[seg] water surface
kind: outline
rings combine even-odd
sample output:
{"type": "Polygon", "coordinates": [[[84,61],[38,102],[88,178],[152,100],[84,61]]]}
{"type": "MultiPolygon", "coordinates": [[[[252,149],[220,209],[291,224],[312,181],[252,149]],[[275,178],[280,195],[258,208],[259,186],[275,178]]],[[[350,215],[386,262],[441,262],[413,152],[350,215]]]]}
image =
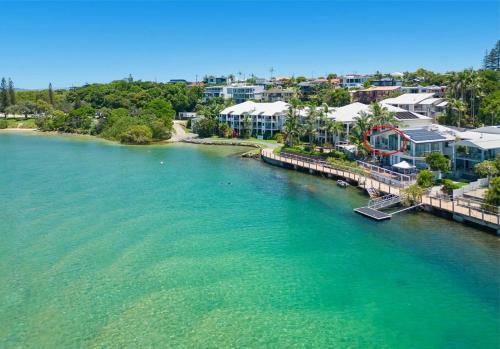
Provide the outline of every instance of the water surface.
{"type": "Polygon", "coordinates": [[[152,347],[222,348],[227,347],[281,348],[288,347],[332,348],[499,348],[499,241],[495,236],[425,213],[400,214],[388,222],[376,223],[353,213],[352,209],[366,203],[367,197],[355,188],[339,189],[333,181],[289,171],[236,156],[245,149],[220,146],[175,145],[154,147],[129,147],[72,138],[9,134],[0,135],[0,348],[152,347]]]}

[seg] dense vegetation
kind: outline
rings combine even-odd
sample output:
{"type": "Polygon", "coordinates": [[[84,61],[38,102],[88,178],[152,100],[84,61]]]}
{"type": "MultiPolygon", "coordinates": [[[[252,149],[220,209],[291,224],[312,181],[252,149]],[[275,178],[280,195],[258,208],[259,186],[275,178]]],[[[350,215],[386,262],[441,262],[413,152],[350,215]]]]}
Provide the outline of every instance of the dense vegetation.
{"type": "Polygon", "coordinates": [[[7,81],[3,79],[0,88],[0,111],[9,114],[20,114],[28,117],[37,115],[36,123],[39,129],[91,134],[126,143],[141,144],[168,139],[172,132],[173,119],[178,111],[191,111],[195,109],[202,96],[202,89],[198,87],[189,87],[184,83],[168,84],[151,82],[135,81],[131,78],[104,84],[91,84],[67,90],[53,90],[51,84],[47,90],[14,91],[12,80],[7,81]]]}

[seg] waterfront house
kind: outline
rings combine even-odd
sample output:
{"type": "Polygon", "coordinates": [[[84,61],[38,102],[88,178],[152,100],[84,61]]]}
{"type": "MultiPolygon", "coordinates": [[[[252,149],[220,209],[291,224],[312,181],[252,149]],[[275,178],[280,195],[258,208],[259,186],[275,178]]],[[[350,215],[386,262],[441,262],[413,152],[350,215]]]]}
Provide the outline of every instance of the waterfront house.
{"type": "Polygon", "coordinates": [[[426,169],[428,166],[425,160],[426,156],[432,152],[438,152],[443,154],[449,158],[452,163],[454,159],[454,149],[455,133],[444,127],[433,124],[427,126],[415,128],[404,128],[400,129],[403,133],[406,140],[406,145],[403,149],[404,144],[404,140],[400,133],[392,131],[387,131],[374,135],[370,136],[370,143],[373,148],[380,150],[394,151],[403,148],[402,151],[392,155],[383,157],[381,159],[383,165],[394,165],[399,163],[405,161],[418,169],[426,169]]]}
{"type": "Polygon", "coordinates": [[[384,104],[395,106],[409,111],[414,112],[430,117],[435,118],[437,114],[444,111],[447,103],[443,98],[438,98],[434,97],[434,93],[406,93],[399,96],[382,100],[384,104]]]}
{"type": "Polygon", "coordinates": [[[377,102],[391,97],[398,94],[401,90],[401,86],[373,86],[368,88],[359,90],[353,92],[352,96],[353,102],[359,102],[367,104],[377,101],[377,102]]]}
{"type": "Polygon", "coordinates": [[[226,123],[234,130],[236,134],[242,134],[246,123],[252,134],[259,138],[272,138],[275,133],[281,132],[285,121],[285,116],[289,108],[287,103],[280,101],[269,103],[258,103],[252,101],[248,101],[223,109],[219,116],[219,122],[226,123]]]}

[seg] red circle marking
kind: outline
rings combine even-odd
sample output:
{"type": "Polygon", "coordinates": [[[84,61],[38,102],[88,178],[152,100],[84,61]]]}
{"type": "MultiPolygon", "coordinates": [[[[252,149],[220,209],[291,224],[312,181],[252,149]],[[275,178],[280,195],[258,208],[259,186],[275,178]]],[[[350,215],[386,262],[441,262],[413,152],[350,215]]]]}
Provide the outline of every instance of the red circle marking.
{"type": "Polygon", "coordinates": [[[372,152],[377,155],[384,156],[388,156],[403,152],[406,147],[407,143],[407,139],[403,132],[395,127],[390,125],[377,125],[366,130],[363,135],[363,145],[368,151],[372,152]],[[402,147],[397,150],[392,151],[388,152],[380,151],[371,147],[371,145],[367,141],[367,136],[377,130],[393,130],[401,136],[403,140],[402,147]]]}

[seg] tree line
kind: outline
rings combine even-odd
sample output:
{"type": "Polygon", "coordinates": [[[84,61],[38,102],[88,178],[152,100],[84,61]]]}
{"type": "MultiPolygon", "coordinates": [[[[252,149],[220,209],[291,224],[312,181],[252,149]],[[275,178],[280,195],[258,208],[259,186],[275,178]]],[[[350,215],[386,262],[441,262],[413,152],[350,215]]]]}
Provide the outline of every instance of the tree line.
{"type": "Polygon", "coordinates": [[[141,81],[135,81],[131,77],[127,79],[119,80],[104,84],[89,84],[76,88],[54,90],[51,83],[45,90],[15,91],[12,80],[3,79],[0,88],[0,111],[7,115],[24,115],[26,118],[36,116],[36,122],[38,127],[43,130],[91,134],[126,143],[132,143],[143,144],[170,138],[176,112],[183,111],[194,111],[201,100],[203,90],[199,87],[190,87],[183,83],[171,84],[141,81]]]}

